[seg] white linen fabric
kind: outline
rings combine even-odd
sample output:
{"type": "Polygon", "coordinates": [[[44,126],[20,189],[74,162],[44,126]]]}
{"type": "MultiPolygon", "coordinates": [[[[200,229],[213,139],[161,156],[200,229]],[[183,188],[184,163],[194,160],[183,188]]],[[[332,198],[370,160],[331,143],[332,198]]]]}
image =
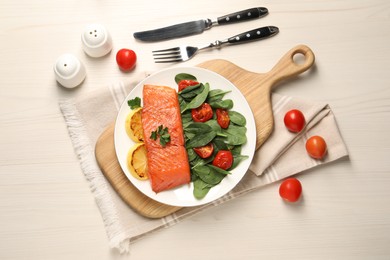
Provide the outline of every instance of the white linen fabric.
{"type": "Polygon", "coordinates": [[[95,159],[94,150],[97,139],[107,126],[114,121],[120,106],[135,84],[119,82],[109,86],[101,88],[86,95],[64,100],[60,100],[59,104],[69,131],[70,137],[86,178],[90,184],[91,190],[102,215],[110,246],[117,249],[121,252],[128,252],[130,244],[153,231],[171,226],[178,223],[183,219],[208,208],[216,206],[260,187],[280,180],[316,166],[330,162],[346,156],[348,152],[338,129],[335,117],[327,104],[310,102],[276,94],[272,94],[272,102],[275,121],[274,130],[270,137],[255,154],[253,162],[241,182],[230,192],[221,198],[211,203],[202,206],[183,208],[176,212],[160,219],[152,219],[141,216],[131,209],[119,196],[113,189],[100,170],[95,159]],[[328,144],[328,151],[326,157],[322,160],[316,160],[311,158],[306,154],[305,145],[307,138],[313,135],[322,135],[328,144]],[[283,121],[284,114],[289,110],[294,108],[301,110],[305,115],[307,126],[300,134],[291,133],[285,127],[283,121]]]}

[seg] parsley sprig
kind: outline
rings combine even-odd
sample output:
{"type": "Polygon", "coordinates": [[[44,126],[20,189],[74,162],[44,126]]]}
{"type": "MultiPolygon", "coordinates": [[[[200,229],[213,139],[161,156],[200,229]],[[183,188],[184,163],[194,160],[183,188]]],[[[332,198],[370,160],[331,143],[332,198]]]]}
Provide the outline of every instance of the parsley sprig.
{"type": "Polygon", "coordinates": [[[159,137],[161,146],[163,147],[167,146],[165,145],[170,142],[171,138],[169,132],[168,134],[168,129],[166,126],[164,129],[163,125],[160,125],[155,131],[151,132],[151,134],[150,138],[153,140],[157,140],[158,136],[159,137]]]}
{"type": "Polygon", "coordinates": [[[138,97],[133,98],[135,99],[129,100],[127,101],[128,105],[131,109],[135,109],[141,107],[141,99],[138,97]]]}

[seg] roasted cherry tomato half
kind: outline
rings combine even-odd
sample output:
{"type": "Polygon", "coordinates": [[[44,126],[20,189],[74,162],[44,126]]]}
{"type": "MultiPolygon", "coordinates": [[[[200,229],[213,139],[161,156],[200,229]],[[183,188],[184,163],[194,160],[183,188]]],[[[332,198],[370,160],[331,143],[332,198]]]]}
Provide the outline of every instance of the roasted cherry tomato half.
{"type": "Polygon", "coordinates": [[[121,49],[117,52],[116,56],[116,59],[117,63],[121,70],[126,71],[128,71],[134,68],[136,63],[137,57],[134,51],[129,49],[121,49]]]}
{"type": "Polygon", "coordinates": [[[207,158],[211,156],[214,150],[214,147],[212,143],[210,143],[206,145],[205,146],[193,148],[196,154],[202,158],[207,158]]]}
{"type": "Polygon", "coordinates": [[[305,118],[303,114],[300,110],[294,109],[289,111],[285,114],[284,121],[284,123],[287,129],[292,132],[297,133],[301,131],[304,128],[305,124],[305,118]]]}
{"type": "Polygon", "coordinates": [[[222,109],[218,108],[216,111],[217,121],[220,126],[225,129],[228,128],[230,122],[230,118],[227,110],[226,109],[222,109]]]}
{"type": "Polygon", "coordinates": [[[179,80],[178,86],[178,90],[179,92],[186,88],[186,87],[190,86],[194,86],[199,84],[200,83],[194,80],[181,80],[180,82],[179,80]]]}
{"type": "Polygon", "coordinates": [[[314,158],[317,159],[322,159],[325,155],[327,151],[327,145],[324,139],[320,136],[311,136],[306,142],[306,149],[309,155],[314,158]]]}
{"type": "Polygon", "coordinates": [[[298,201],[301,195],[302,191],[302,186],[299,180],[291,177],[287,179],[282,182],[279,188],[279,193],[281,197],[285,200],[290,202],[294,202],[298,201]]]}
{"type": "Polygon", "coordinates": [[[203,103],[202,105],[197,108],[191,110],[192,119],[196,122],[205,122],[209,120],[213,117],[213,111],[211,107],[208,103],[203,103]]]}
{"type": "Polygon", "coordinates": [[[215,166],[225,170],[229,169],[232,166],[233,162],[233,156],[230,150],[221,150],[219,151],[218,151],[212,163],[215,166]]]}

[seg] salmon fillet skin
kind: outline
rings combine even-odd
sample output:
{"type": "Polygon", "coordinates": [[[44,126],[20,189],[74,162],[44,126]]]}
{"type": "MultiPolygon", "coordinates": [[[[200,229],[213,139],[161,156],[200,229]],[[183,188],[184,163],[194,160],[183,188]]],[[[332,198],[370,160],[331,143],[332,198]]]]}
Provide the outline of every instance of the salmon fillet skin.
{"type": "Polygon", "coordinates": [[[148,169],[148,173],[151,183],[152,190],[157,193],[163,191],[177,187],[190,182],[190,167],[186,150],[178,96],[175,89],[167,86],[148,85],[144,85],[143,92],[143,105],[141,118],[144,135],[144,140],[147,152],[148,169]],[[160,125],[167,127],[171,139],[164,148],[160,143],[159,137],[156,141],[150,138],[152,132],[156,131],[160,125]]]}

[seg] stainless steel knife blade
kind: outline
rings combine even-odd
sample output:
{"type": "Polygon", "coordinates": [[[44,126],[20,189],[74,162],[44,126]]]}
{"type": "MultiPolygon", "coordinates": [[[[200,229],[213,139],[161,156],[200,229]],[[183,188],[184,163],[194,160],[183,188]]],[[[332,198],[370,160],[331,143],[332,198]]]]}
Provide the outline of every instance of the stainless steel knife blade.
{"type": "Polygon", "coordinates": [[[158,29],[134,33],[134,38],[144,41],[159,41],[166,40],[179,37],[183,37],[195,34],[201,34],[205,29],[210,27],[211,20],[199,20],[197,21],[187,22],[158,29]]]}
{"type": "Polygon", "coordinates": [[[170,26],[152,30],[137,32],[133,34],[134,38],[143,41],[148,41],[150,42],[166,40],[174,38],[183,37],[196,34],[200,34],[205,30],[217,25],[222,25],[251,20],[255,19],[260,18],[268,14],[268,9],[264,7],[255,7],[257,8],[252,8],[233,13],[219,17],[214,21],[210,19],[206,19],[182,23],[170,26]]]}

